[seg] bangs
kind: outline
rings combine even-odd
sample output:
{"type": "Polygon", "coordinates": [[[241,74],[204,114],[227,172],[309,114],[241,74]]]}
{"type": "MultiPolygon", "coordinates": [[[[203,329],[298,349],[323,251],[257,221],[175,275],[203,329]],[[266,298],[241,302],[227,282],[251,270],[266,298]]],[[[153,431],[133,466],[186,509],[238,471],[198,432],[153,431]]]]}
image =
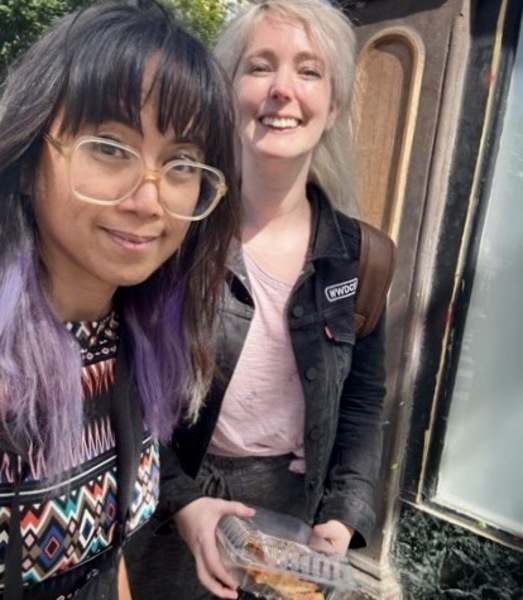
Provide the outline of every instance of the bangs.
{"type": "Polygon", "coordinates": [[[121,16],[113,22],[107,13],[98,30],[90,27],[89,35],[81,39],[82,19],[81,13],[70,29],[66,47],[68,67],[65,71],[69,74],[61,93],[61,133],[68,132],[75,135],[84,127],[110,121],[122,122],[141,131],[141,111],[145,103],[154,102],[158,112],[157,127],[162,134],[172,127],[178,141],[197,144],[208,156],[213,145],[218,143],[222,134],[219,127],[211,127],[213,115],[223,112],[223,90],[216,90],[217,76],[199,43],[179,27],[168,27],[160,21],[157,27],[141,27],[139,22],[122,23],[121,16]]]}

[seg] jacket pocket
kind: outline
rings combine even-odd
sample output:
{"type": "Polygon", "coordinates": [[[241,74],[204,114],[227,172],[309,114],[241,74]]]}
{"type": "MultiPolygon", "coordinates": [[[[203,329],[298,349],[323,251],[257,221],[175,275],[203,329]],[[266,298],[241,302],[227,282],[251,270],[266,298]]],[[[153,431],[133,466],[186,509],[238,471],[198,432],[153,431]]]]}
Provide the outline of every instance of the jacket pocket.
{"type": "Polygon", "coordinates": [[[355,344],[356,336],[354,321],[345,314],[325,318],[324,328],[325,334],[328,340],[335,344],[346,344],[352,347],[355,344]]]}
{"type": "Polygon", "coordinates": [[[324,332],[327,346],[326,350],[329,357],[329,363],[335,371],[332,378],[340,385],[348,376],[352,361],[353,350],[356,339],[356,334],[353,321],[345,314],[327,317],[324,324],[324,332]]]}

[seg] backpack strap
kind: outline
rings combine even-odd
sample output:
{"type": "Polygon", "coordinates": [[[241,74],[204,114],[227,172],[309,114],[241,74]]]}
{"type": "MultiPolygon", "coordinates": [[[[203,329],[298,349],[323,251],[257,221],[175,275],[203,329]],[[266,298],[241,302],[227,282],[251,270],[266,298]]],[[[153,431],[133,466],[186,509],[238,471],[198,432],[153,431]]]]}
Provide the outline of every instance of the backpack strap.
{"type": "Polygon", "coordinates": [[[395,266],[395,245],[389,236],[380,230],[363,221],[357,220],[360,228],[360,250],[358,279],[359,279],[355,302],[355,320],[357,337],[361,338],[371,333],[375,327],[383,311],[386,301],[395,266]]]}

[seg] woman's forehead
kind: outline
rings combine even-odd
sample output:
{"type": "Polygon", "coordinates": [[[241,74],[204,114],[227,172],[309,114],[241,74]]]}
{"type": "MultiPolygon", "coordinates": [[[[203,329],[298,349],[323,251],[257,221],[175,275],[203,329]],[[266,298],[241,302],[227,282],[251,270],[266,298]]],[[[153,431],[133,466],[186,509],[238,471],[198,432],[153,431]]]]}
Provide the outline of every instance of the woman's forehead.
{"type": "MultiPolygon", "coordinates": [[[[289,35],[289,31],[295,31],[295,38],[301,38],[301,44],[306,47],[309,53],[324,62],[326,67],[330,67],[324,46],[321,42],[321,38],[315,28],[309,23],[297,15],[282,13],[272,10],[264,13],[260,17],[253,25],[248,35],[240,58],[244,58],[249,53],[254,50],[254,46],[259,43],[263,44],[263,38],[270,38],[275,37],[281,41],[290,41],[289,35]]],[[[272,47],[271,43],[268,47],[272,47]]]]}

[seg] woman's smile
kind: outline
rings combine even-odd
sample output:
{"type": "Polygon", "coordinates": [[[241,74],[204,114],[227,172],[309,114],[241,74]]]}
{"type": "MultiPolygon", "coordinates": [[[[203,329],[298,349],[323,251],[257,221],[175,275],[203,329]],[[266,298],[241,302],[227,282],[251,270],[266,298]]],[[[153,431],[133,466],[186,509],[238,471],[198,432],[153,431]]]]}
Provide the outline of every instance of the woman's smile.
{"type": "Polygon", "coordinates": [[[294,130],[298,128],[301,123],[299,119],[293,117],[279,116],[272,116],[268,115],[260,118],[260,123],[265,126],[271,129],[282,130],[294,130]]]}
{"type": "Polygon", "coordinates": [[[144,252],[150,250],[154,243],[160,236],[158,235],[140,235],[125,231],[112,228],[102,227],[112,241],[123,248],[133,251],[140,251],[144,252]]]}

